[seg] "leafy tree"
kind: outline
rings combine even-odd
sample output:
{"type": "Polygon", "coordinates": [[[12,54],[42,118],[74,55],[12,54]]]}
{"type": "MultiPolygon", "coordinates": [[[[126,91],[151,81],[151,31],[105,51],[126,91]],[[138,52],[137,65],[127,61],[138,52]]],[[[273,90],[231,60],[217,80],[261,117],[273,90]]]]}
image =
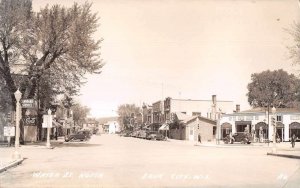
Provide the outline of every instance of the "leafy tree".
{"type": "Polygon", "coordinates": [[[124,127],[122,128],[128,129],[133,126],[136,115],[140,113],[141,112],[141,108],[136,106],[135,104],[123,104],[119,106],[117,111],[119,118],[119,123],[124,127]]]}
{"type": "Polygon", "coordinates": [[[77,125],[81,125],[83,121],[87,118],[87,116],[90,112],[90,108],[89,108],[86,106],[82,106],[82,105],[78,103],[71,107],[71,108],[73,112],[73,119],[75,124],[77,125]]]}
{"type": "Polygon", "coordinates": [[[276,70],[272,71],[268,70],[260,73],[255,73],[251,75],[251,83],[248,84],[248,91],[247,95],[249,104],[253,107],[265,107],[269,106],[284,107],[293,107],[298,96],[299,86],[299,80],[292,74],[288,74],[285,70],[279,69],[281,70],[276,70]]]}
{"type": "Polygon", "coordinates": [[[9,94],[8,88],[5,85],[4,80],[0,78],[0,113],[3,112],[1,113],[6,113],[10,111],[11,110],[10,107],[10,98],[8,94],[9,94]]]}
{"type": "Polygon", "coordinates": [[[15,101],[14,93],[19,86],[25,99],[34,97],[41,86],[46,86],[47,90],[45,98],[50,99],[54,95],[66,92],[72,95],[76,95],[86,73],[99,73],[103,65],[99,52],[101,40],[94,40],[93,35],[97,29],[98,25],[98,16],[90,11],[91,4],[87,3],[79,6],[76,2],[72,7],[68,8],[57,5],[51,7],[47,6],[36,13],[32,11],[32,4],[31,0],[0,0],[0,75],[5,81],[10,93],[11,101],[15,101]],[[20,69],[21,65],[27,74],[26,79],[22,79],[18,84],[13,78],[14,69],[20,69]]]}
{"type": "Polygon", "coordinates": [[[16,85],[13,76],[12,71],[13,73],[12,66],[15,64],[19,63],[21,51],[23,47],[22,41],[23,37],[27,31],[28,25],[30,18],[32,15],[32,8],[31,1],[25,0],[1,0],[0,3],[0,75],[5,82],[6,87],[7,86],[12,103],[15,101],[14,93],[16,90],[16,85]]]}
{"type": "Polygon", "coordinates": [[[293,45],[288,46],[288,48],[290,52],[290,57],[293,61],[294,64],[300,64],[300,23],[295,23],[291,28],[286,31],[291,35],[294,40],[294,41],[293,45]]]}

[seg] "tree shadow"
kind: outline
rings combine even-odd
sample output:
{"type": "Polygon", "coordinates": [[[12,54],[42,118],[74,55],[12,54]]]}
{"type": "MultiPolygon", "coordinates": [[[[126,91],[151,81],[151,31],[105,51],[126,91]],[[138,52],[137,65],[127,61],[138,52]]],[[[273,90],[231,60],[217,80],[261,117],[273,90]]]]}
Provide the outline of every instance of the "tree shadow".
{"type": "Polygon", "coordinates": [[[79,142],[61,142],[52,144],[53,147],[57,148],[72,147],[94,147],[101,146],[101,144],[94,144],[86,142],[81,142],[77,141],[79,142]]]}

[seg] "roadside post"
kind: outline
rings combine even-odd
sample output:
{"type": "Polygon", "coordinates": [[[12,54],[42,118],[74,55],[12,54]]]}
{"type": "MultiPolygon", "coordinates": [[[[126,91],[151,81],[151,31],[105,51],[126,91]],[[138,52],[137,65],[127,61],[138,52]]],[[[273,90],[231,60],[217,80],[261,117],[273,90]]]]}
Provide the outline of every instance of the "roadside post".
{"type": "Polygon", "coordinates": [[[43,115],[43,122],[42,126],[43,128],[47,128],[47,141],[46,146],[47,148],[51,148],[50,137],[50,130],[52,127],[52,118],[51,111],[52,110],[48,109],[48,115],[43,115]]]}
{"type": "Polygon", "coordinates": [[[277,152],[276,141],[276,117],[277,119],[276,113],[276,109],[274,106],[272,109],[272,119],[271,123],[272,121],[273,131],[273,140],[272,153],[276,153],[277,152]]]}
{"type": "Polygon", "coordinates": [[[4,136],[7,137],[8,145],[9,148],[11,144],[11,137],[15,136],[15,127],[11,126],[4,126],[4,136]]]}
{"type": "Polygon", "coordinates": [[[20,100],[22,96],[22,94],[19,90],[19,89],[14,93],[16,100],[16,125],[15,142],[15,151],[13,155],[13,158],[16,159],[21,159],[21,154],[19,152],[19,145],[20,129],[20,125],[21,115],[22,117],[21,111],[20,100]]]}

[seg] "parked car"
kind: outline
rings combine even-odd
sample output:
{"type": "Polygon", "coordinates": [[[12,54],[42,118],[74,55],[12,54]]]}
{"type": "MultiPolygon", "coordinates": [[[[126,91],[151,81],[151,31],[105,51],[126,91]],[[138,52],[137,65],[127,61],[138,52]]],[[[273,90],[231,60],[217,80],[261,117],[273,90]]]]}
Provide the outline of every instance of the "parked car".
{"type": "Polygon", "coordinates": [[[78,131],[77,133],[71,134],[66,136],[65,139],[66,142],[79,140],[80,141],[86,141],[90,139],[91,138],[90,131],[82,130],[84,131],[78,131]]]}
{"type": "Polygon", "coordinates": [[[164,135],[156,131],[151,131],[147,132],[147,134],[146,139],[153,140],[165,140],[166,139],[164,135]]]}
{"type": "Polygon", "coordinates": [[[138,132],[136,131],[134,131],[130,133],[130,136],[133,137],[137,137],[138,132]]]}
{"type": "Polygon", "coordinates": [[[132,131],[123,131],[118,135],[122,136],[127,137],[131,136],[132,131]]]}
{"type": "Polygon", "coordinates": [[[230,138],[230,135],[227,135],[223,140],[225,144],[229,144],[227,143],[233,144],[235,142],[239,142],[243,144],[250,144],[251,142],[251,135],[249,133],[241,132],[236,132],[238,133],[234,133],[232,136],[233,139],[230,138]]]}
{"type": "Polygon", "coordinates": [[[140,138],[146,139],[147,135],[147,131],[145,130],[139,130],[138,133],[137,137],[140,138]]]}

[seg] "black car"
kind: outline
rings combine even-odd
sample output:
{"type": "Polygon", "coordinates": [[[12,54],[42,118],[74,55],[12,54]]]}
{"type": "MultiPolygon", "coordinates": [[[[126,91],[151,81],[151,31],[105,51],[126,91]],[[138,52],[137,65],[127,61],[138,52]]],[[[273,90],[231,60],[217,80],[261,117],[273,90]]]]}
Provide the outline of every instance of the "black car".
{"type": "Polygon", "coordinates": [[[68,135],[65,138],[65,140],[66,142],[79,140],[80,141],[86,141],[90,139],[91,138],[90,131],[78,131],[77,133],[68,135]]]}
{"type": "Polygon", "coordinates": [[[125,137],[130,137],[132,132],[133,131],[123,131],[118,135],[125,137]]]}
{"type": "Polygon", "coordinates": [[[223,140],[225,144],[229,144],[227,143],[233,144],[235,142],[239,142],[243,144],[250,144],[251,142],[251,135],[249,133],[241,132],[236,132],[238,133],[234,133],[230,139],[230,135],[227,135],[223,140]]]}
{"type": "Polygon", "coordinates": [[[153,140],[165,140],[166,139],[164,135],[156,131],[151,131],[147,132],[147,134],[146,139],[153,140]]]}

